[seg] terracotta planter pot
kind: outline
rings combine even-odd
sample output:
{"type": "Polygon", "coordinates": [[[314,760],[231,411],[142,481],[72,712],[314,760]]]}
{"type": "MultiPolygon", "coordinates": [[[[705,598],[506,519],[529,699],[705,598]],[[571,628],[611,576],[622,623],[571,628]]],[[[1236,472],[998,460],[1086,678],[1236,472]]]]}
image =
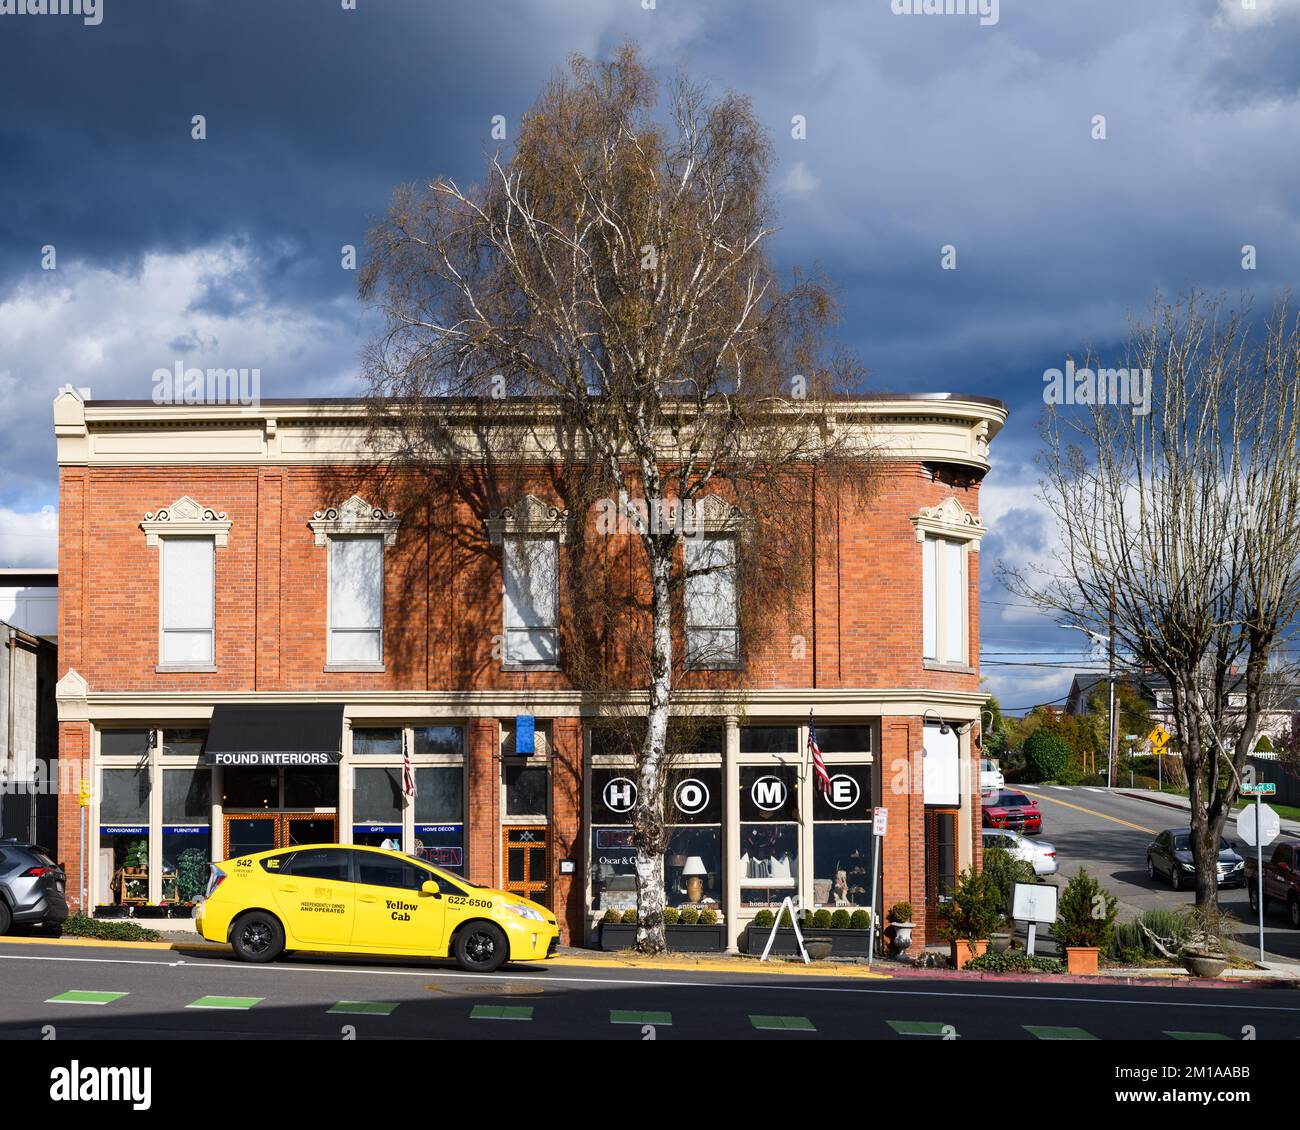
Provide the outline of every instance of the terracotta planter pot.
{"type": "Polygon", "coordinates": [[[1067,969],[1070,974],[1083,975],[1098,975],[1098,963],[1099,947],[1067,947],[1067,969]]]}
{"type": "Polygon", "coordinates": [[[973,958],[983,955],[987,950],[989,943],[987,939],[970,940],[964,939],[954,939],[950,944],[951,948],[950,955],[954,969],[962,969],[973,958]]]}

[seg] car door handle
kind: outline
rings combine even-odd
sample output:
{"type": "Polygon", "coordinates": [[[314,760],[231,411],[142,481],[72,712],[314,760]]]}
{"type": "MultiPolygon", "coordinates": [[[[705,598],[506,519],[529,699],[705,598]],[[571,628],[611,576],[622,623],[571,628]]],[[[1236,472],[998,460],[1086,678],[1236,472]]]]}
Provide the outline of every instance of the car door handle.
{"type": "Polygon", "coordinates": [[[300,890],[299,886],[292,884],[284,884],[277,889],[283,893],[295,893],[300,890]]]}
{"type": "Polygon", "coordinates": [[[368,904],[374,904],[379,901],[376,897],[368,895],[357,895],[357,901],[368,904]]]}

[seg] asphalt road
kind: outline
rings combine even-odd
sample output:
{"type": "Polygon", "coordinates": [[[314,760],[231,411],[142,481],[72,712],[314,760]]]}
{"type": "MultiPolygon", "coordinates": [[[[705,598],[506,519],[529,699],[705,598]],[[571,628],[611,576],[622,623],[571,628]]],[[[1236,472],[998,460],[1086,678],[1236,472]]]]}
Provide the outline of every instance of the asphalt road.
{"type": "Polygon", "coordinates": [[[493,976],[472,976],[435,963],[292,959],[268,966],[249,966],[223,956],[189,956],[158,949],[0,943],[0,1039],[327,1039],[356,1038],[555,1039],[871,1039],[1128,1039],[1300,1039],[1300,995],[1283,989],[1147,987],[905,979],[879,980],[572,967],[513,967],[493,976]]]}
{"type": "MultiPolygon", "coordinates": [[[[1168,828],[1186,827],[1186,816],[1177,810],[1101,788],[1024,786],[1023,791],[1037,798],[1045,820],[1041,838],[1056,846],[1060,871],[1055,881],[1061,885],[1083,865],[1119,899],[1122,918],[1132,918],[1138,911],[1153,908],[1183,909],[1195,903],[1193,891],[1174,892],[1164,878],[1152,882],[1146,875],[1146,847],[1156,834],[1168,828]]],[[[1265,949],[1270,959],[1300,962],[1300,931],[1291,929],[1282,911],[1274,908],[1265,921],[1265,949]]],[[[1246,888],[1223,888],[1220,893],[1220,906],[1241,922],[1236,938],[1245,947],[1257,947],[1258,919],[1250,912],[1246,888]]],[[[1230,820],[1224,836],[1242,855],[1254,851],[1236,837],[1234,824],[1230,820]]]]}

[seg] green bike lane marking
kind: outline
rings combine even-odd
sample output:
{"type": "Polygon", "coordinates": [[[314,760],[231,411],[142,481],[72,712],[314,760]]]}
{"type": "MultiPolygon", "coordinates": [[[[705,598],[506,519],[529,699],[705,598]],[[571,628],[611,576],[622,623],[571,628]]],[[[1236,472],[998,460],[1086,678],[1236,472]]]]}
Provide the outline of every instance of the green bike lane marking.
{"type": "Polygon", "coordinates": [[[749,1018],[753,1027],[758,1030],[801,1031],[816,1031],[815,1027],[809,1019],[803,1017],[759,1015],[750,1014],[749,1018]]]}
{"type": "Polygon", "coordinates": [[[106,1005],[130,995],[126,992],[113,992],[82,990],[70,990],[47,999],[44,1003],[106,1005]]]}
{"type": "Polygon", "coordinates": [[[610,1024],[621,1024],[642,1025],[647,1024],[665,1026],[672,1026],[671,1012],[610,1010],[610,1024]]]}
{"type": "Polygon", "coordinates": [[[1229,1040],[1233,1038],[1220,1033],[1187,1031],[1165,1030],[1165,1034],[1175,1040],[1229,1040]]]}
{"type": "Polygon", "coordinates": [[[533,1019],[533,1006],[514,1006],[474,1005],[470,1015],[470,1019],[483,1019],[529,1021],[533,1019]]]}
{"type": "Polygon", "coordinates": [[[1040,1040],[1097,1040],[1095,1036],[1083,1029],[1078,1027],[1058,1026],[1023,1025],[1024,1029],[1040,1040]]]}
{"type": "Polygon", "coordinates": [[[369,1015],[382,1016],[388,1016],[398,1007],[398,1003],[366,1001],[340,1001],[326,1011],[331,1014],[369,1015]]]}
{"type": "Polygon", "coordinates": [[[267,998],[260,997],[244,997],[209,995],[200,998],[184,1007],[194,1009],[227,1010],[249,1010],[267,998]]]}

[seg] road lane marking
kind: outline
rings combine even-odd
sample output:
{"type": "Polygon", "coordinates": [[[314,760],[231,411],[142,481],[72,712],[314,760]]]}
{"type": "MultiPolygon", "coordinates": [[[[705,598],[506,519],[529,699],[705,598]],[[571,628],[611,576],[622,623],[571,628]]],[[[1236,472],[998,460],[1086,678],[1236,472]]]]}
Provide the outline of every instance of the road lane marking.
{"type": "Polygon", "coordinates": [[[1058,1026],[1024,1025],[1023,1027],[1037,1038],[1041,1040],[1097,1040],[1095,1036],[1083,1029],[1078,1027],[1058,1026]]]}
{"type": "MultiPolygon", "coordinates": [[[[1180,1001],[1078,996],[1057,996],[984,992],[973,983],[968,991],[927,990],[773,983],[765,978],[746,982],[653,980],[634,978],[564,976],[546,972],[525,975],[453,973],[440,971],[439,976],[464,980],[484,980],[496,982],[544,977],[547,984],[569,983],[626,987],[631,984],[639,987],[753,990],[940,998],[953,998],[961,1000],[1001,1000],[1048,1003],[1097,1004],[1118,1004],[1137,1007],[1300,1013],[1300,1005],[1231,1004],[1208,1001],[1180,1001]]],[[[428,978],[429,970],[381,970],[354,966],[256,965],[212,962],[190,964],[186,969],[225,969],[246,975],[259,970],[279,974],[289,972],[419,977],[428,978]]],[[[0,954],[0,960],[145,965],[168,968],[169,962],[106,958],[86,958],[0,954]]],[[[1150,993],[1163,995],[1171,989],[1196,991],[1190,987],[1172,985],[1149,988],[1150,993]]]]}
{"type": "Polygon", "coordinates": [[[671,1012],[667,1012],[616,1010],[610,1010],[610,1024],[624,1024],[641,1025],[648,1024],[664,1026],[672,1026],[671,1012]]]}
{"type": "Polygon", "coordinates": [[[1027,795],[1072,809],[1151,835],[1155,835],[1157,830],[1143,826],[1091,809],[1042,794],[1036,794],[1028,789],[1022,789],[1027,795]]]}
{"type": "Polygon", "coordinates": [[[365,1001],[340,1001],[326,1011],[331,1014],[338,1013],[343,1014],[388,1016],[398,1007],[398,1003],[365,1001]]]}
{"type": "Polygon", "coordinates": [[[910,1036],[942,1037],[949,1030],[955,1031],[951,1026],[936,1022],[901,1021],[889,1020],[888,1024],[898,1035],[910,1036]]]}
{"type": "Polygon", "coordinates": [[[815,1026],[805,1017],[758,1015],[750,1014],[749,1018],[753,1027],[758,1030],[801,1031],[816,1031],[815,1026]]]}
{"type": "Polygon", "coordinates": [[[202,997],[186,1006],[185,1008],[215,1010],[249,1010],[266,998],[260,997],[243,997],[211,995],[202,997]]]}
{"type": "Polygon", "coordinates": [[[56,1003],[106,1005],[129,995],[127,992],[110,992],[79,990],[70,990],[47,999],[44,1003],[56,1003]]]}
{"type": "Polygon", "coordinates": [[[1220,1033],[1210,1032],[1199,1032],[1166,1030],[1164,1034],[1176,1040],[1231,1040],[1229,1036],[1220,1033]]]}
{"type": "Polygon", "coordinates": [[[533,1017],[533,1006],[513,1006],[475,1005],[470,1014],[470,1019],[491,1019],[500,1020],[531,1021],[533,1017]]]}

